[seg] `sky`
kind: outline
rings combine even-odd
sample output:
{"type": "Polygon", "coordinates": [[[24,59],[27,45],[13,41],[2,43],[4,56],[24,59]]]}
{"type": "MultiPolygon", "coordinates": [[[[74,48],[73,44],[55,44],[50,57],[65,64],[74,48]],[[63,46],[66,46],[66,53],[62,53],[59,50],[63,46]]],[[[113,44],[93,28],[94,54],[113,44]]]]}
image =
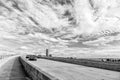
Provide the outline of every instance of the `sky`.
{"type": "Polygon", "coordinates": [[[44,49],[46,48],[50,48],[51,49],[51,53],[54,53],[54,55],[65,56],[78,56],[98,57],[105,56],[109,57],[114,56],[120,56],[119,54],[120,42],[120,33],[120,1],[118,0],[66,0],[0,0],[0,41],[1,41],[0,45],[1,51],[4,48],[8,49],[8,51],[12,51],[11,50],[15,53],[21,53],[25,54],[22,52],[29,53],[33,53],[36,51],[40,51],[44,53],[44,49]],[[77,54],[73,52],[77,50],[77,54]],[[59,50],[60,48],[61,52],[59,50]],[[67,53],[65,52],[68,51],[67,53]]]}

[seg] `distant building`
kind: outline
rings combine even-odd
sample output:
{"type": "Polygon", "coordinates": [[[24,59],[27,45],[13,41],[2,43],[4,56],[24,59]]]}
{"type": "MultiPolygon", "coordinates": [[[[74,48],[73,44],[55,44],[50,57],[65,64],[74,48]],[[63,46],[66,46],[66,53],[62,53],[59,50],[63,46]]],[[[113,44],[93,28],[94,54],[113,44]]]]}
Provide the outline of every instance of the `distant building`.
{"type": "Polygon", "coordinates": [[[49,52],[47,48],[46,50],[46,56],[48,57],[49,56],[49,52]]]}
{"type": "Polygon", "coordinates": [[[52,57],[52,54],[50,54],[49,57],[52,57]]]}

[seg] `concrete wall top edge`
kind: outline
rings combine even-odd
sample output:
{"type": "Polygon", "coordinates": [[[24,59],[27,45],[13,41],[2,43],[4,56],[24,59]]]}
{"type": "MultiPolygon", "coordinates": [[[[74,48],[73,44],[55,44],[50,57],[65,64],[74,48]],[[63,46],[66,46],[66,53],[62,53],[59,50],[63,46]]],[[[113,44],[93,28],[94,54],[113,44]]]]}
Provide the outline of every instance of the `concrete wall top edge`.
{"type": "Polygon", "coordinates": [[[35,70],[39,71],[41,73],[52,80],[60,80],[55,77],[42,70],[38,67],[34,65],[27,61],[24,57],[20,57],[20,59],[23,59],[21,60],[28,64],[32,67],[36,69],[35,70]]]}

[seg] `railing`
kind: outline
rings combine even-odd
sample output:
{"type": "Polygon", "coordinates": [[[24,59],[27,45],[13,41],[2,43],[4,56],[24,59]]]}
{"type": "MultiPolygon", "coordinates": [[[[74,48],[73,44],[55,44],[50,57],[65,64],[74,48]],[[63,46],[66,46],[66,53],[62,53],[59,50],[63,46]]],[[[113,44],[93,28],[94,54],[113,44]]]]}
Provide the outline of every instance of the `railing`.
{"type": "Polygon", "coordinates": [[[9,55],[0,55],[0,59],[3,59],[11,56],[15,56],[11,54],[9,55]]]}

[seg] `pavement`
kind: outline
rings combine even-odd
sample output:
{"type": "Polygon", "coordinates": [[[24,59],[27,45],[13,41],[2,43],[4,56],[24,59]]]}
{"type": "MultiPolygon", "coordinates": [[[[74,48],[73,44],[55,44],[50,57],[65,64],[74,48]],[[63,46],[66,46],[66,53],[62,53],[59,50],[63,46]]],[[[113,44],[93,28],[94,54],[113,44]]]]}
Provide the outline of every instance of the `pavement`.
{"type": "Polygon", "coordinates": [[[11,57],[13,58],[8,58],[10,59],[5,61],[7,62],[3,63],[5,64],[0,67],[0,80],[29,80],[22,67],[18,59],[18,57],[11,57]]]}
{"type": "Polygon", "coordinates": [[[10,56],[12,57],[0,58],[0,68],[8,61],[16,56],[10,56]]]}
{"type": "Polygon", "coordinates": [[[90,67],[88,67],[80,65],[71,64],[67,63],[54,61],[45,59],[39,59],[36,61],[28,61],[28,62],[37,67],[43,71],[46,72],[51,75],[59,79],[60,80],[120,80],[120,72],[113,71],[102,69],[90,67]]]}

